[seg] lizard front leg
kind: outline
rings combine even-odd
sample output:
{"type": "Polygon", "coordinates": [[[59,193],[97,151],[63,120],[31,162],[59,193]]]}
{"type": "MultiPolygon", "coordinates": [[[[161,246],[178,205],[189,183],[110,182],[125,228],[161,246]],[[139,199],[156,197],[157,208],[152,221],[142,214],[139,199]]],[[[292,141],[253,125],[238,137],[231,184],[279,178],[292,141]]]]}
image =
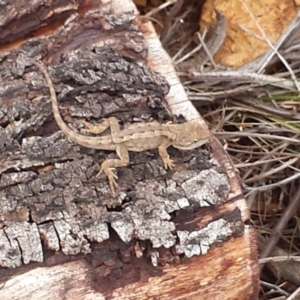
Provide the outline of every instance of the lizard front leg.
{"type": "Polygon", "coordinates": [[[167,147],[169,147],[163,144],[158,147],[159,154],[161,158],[163,161],[165,169],[173,169],[175,165],[174,166],[174,161],[171,159],[170,158],[167,151],[167,147]]]}
{"type": "Polygon", "coordinates": [[[104,172],[108,178],[112,195],[114,198],[116,195],[115,190],[118,186],[117,181],[118,176],[112,171],[116,169],[115,168],[127,166],[129,163],[129,155],[128,151],[125,146],[121,145],[118,145],[116,149],[117,155],[121,158],[119,159],[106,159],[101,165],[101,166],[100,170],[96,176],[97,177],[99,177],[102,172],[104,172]]]}

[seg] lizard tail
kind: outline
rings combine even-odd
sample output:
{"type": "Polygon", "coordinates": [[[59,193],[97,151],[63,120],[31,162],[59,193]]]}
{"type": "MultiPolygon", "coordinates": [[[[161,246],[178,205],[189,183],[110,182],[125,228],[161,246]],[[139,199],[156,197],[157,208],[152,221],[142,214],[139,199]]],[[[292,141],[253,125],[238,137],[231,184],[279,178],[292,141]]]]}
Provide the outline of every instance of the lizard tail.
{"type": "Polygon", "coordinates": [[[55,120],[58,126],[66,136],[70,138],[74,142],[82,146],[94,149],[111,150],[115,150],[115,145],[113,145],[111,139],[106,138],[104,142],[98,139],[100,137],[86,136],[82,135],[75,132],[68,127],[62,118],[59,112],[57,100],[56,95],[51,78],[45,66],[41,63],[32,60],[32,63],[38,67],[44,75],[48,85],[50,92],[52,105],[52,109],[55,120]]]}
{"type": "Polygon", "coordinates": [[[35,65],[40,69],[44,76],[47,82],[49,89],[51,98],[53,115],[58,126],[66,135],[70,137],[71,140],[79,144],[82,144],[81,139],[81,135],[78,134],[69,128],[65,123],[60,114],[58,107],[57,99],[56,95],[52,81],[48,72],[43,64],[36,61],[32,60],[32,63],[35,65]]]}

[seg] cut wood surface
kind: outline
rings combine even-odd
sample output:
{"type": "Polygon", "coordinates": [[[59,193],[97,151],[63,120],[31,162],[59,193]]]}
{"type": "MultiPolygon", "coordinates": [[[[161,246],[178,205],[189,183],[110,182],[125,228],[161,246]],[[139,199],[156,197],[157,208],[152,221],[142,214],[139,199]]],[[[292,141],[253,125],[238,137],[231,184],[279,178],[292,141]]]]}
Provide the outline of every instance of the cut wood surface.
{"type": "Polygon", "coordinates": [[[204,121],[188,99],[168,56],[162,48],[151,24],[141,24],[133,3],[125,1],[100,2],[96,1],[35,1],[25,5],[21,1],[5,5],[6,10],[0,9],[0,77],[0,265],[1,299],[256,299],[258,292],[258,273],[255,234],[247,224],[249,213],[239,182],[231,162],[219,142],[212,135],[209,144],[199,149],[184,151],[170,149],[169,153],[176,163],[175,170],[166,172],[156,150],[130,154],[130,166],[117,169],[119,180],[118,197],[112,198],[106,176],[95,178],[100,163],[107,157],[115,157],[115,153],[84,148],[73,143],[58,129],[52,115],[48,85],[40,71],[30,63],[30,58],[41,60],[46,65],[54,84],[62,117],[74,131],[80,130],[80,119],[98,123],[104,118],[114,116],[124,125],[135,122],[157,120],[162,123],[195,120],[206,126],[204,121]]]}

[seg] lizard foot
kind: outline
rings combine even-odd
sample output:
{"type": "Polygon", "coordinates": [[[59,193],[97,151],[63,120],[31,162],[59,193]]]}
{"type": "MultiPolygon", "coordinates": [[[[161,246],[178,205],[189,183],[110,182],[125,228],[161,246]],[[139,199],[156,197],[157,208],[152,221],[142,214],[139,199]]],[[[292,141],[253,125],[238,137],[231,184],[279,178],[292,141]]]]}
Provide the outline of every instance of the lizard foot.
{"type": "Polygon", "coordinates": [[[116,195],[115,189],[118,188],[118,184],[116,180],[118,179],[118,176],[112,171],[116,169],[114,168],[107,167],[103,168],[101,165],[101,168],[99,172],[98,172],[96,176],[97,178],[102,174],[100,173],[104,172],[108,178],[111,191],[113,197],[117,196],[116,195]]]}
{"type": "Polygon", "coordinates": [[[169,158],[166,158],[163,160],[165,169],[173,169],[175,166],[174,161],[169,158]]]}

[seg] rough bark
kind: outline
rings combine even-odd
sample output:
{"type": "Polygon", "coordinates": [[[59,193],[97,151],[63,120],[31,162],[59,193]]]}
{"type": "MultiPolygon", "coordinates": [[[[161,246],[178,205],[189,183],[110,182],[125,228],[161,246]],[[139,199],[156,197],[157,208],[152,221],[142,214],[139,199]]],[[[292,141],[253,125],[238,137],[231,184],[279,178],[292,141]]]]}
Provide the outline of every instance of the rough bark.
{"type": "Polygon", "coordinates": [[[63,118],[75,131],[81,127],[75,120],[87,119],[97,122],[108,116],[116,116],[122,124],[155,119],[164,122],[171,120],[177,122],[196,118],[206,126],[187,98],[167,57],[161,48],[151,26],[139,23],[133,4],[122,1],[112,1],[105,4],[97,1],[34,1],[29,6],[20,2],[5,5],[0,11],[1,18],[0,89],[0,256],[1,282],[6,283],[0,293],[0,299],[34,299],[101,299],[101,295],[116,299],[169,299],[176,296],[186,300],[195,293],[225,299],[252,299],[257,293],[257,265],[256,248],[252,231],[245,223],[250,216],[232,166],[220,144],[212,137],[209,146],[191,151],[169,150],[177,165],[176,171],[165,171],[156,150],[130,154],[130,166],[118,169],[119,196],[112,199],[106,177],[94,178],[100,163],[105,157],[117,154],[83,148],[69,141],[58,129],[52,116],[48,87],[39,71],[29,63],[28,57],[41,58],[46,65],[53,80],[63,118]],[[31,276],[44,276],[44,280],[38,279],[33,285],[33,290],[24,283],[31,276]]]}

